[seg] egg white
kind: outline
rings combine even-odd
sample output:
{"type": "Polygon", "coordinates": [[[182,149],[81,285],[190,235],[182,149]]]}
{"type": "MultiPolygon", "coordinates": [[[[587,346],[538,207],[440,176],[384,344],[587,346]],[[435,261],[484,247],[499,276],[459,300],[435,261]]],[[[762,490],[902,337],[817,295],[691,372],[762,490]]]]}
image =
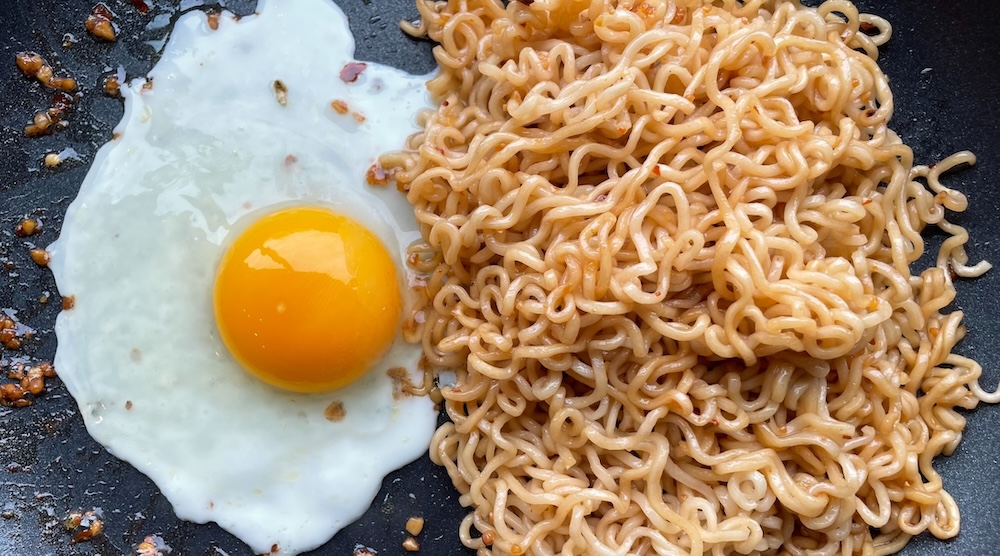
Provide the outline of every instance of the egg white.
{"type": "Polygon", "coordinates": [[[370,63],[355,83],[343,83],[338,73],[353,57],[354,43],[344,14],[329,0],[267,1],[258,6],[257,14],[239,20],[225,13],[214,31],[201,11],[182,16],[148,80],[137,80],[123,90],[126,111],[113,140],[100,150],[76,198],[67,211],[60,238],[50,248],[52,269],[62,295],[75,297],[75,306],[58,317],[56,369],[78,403],[89,433],[112,453],[151,478],[184,520],[218,523],[260,553],[295,554],[319,546],[368,509],[385,475],[420,456],[428,447],[437,415],[426,397],[394,399],[388,369],[399,365],[415,371],[420,349],[397,339],[388,355],[359,382],[331,394],[300,395],[277,390],[251,377],[233,360],[218,337],[212,311],[212,290],[217,264],[229,239],[256,216],[291,205],[325,206],[355,218],[375,233],[395,256],[402,274],[406,246],[419,236],[410,205],[392,188],[373,188],[365,183],[365,172],[379,153],[401,147],[406,137],[416,130],[415,112],[428,105],[424,78],[370,63]],[[337,423],[324,418],[324,410],[334,400],[342,402],[347,416],[337,423]],[[279,104],[273,87],[277,79],[287,88],[287,103],[279,104]],[[351,111],[343,116],[330,107],[333,100],[343,100],[351,111]]]}

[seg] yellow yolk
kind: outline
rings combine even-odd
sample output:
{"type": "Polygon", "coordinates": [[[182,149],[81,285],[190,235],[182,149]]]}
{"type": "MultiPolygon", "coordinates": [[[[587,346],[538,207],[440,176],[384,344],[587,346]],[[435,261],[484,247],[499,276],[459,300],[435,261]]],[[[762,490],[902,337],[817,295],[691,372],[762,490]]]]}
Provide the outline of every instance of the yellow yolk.
{"type": "Polygon", "coordinates": [[[342,387],[359,378],[385,354],[396,336],[402,308],[396,267],[386,248],[371,232],[350,218],[321,209],[293,208],[274,213],[257,220],[236,239],[220,262],[214,290],[214,308],[217,325],[225,345],[246,370],[270,385],[297,392],[319,392],[342,387]]]}

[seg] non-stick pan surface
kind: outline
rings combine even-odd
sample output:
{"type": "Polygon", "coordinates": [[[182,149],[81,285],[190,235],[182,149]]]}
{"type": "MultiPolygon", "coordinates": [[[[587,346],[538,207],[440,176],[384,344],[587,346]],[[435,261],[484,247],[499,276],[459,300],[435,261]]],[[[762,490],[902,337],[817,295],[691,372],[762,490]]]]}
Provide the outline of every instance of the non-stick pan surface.
{"type": "MultiPolygon", "coordinates": [[[[5,365],[21,357],[34,361],[52,360],[57,345],[52,325],[61,306],[50,274],[32,263],[27,252],[33,245],[44,246],[56,238],[68,203],[73,199],[96,150],[107,141],[122,112],[121,102],[100,94],[101,76],[122,65],[131,78],[145,74],[156,59],[155,45],[169,33],[169,22],[200,1],[107,0],[122,28],[117,43],[100,43],[87,34],[82,23],[93,7],[93,0],[38,0],[0,4],[0,256],[0,308],[14,310],[19,321],[36,331],[20,350],[1,353],[5,365]],[[27,139],[22,129],[36,111],[48,106],[52,95],[18,73],[13,56],[23,50],[39,51],[63,74],[75,76],[85,93],[71,114],[69,128],[47,137],[27,139]],[[53,169],[43,165],[43,154],[71,147],[82,157],[53,169]],[[45,228],[40,235],[19,239],[13,229],[25,216],[41,218],[45,228]],[[67,32],[77,41],[64,48],[67,32]],[[51,300],[43,304],[38,299],[48,291],[51,300]]],[[[180,555],[250,555],[250,549],[217,526],[181,522],[150,480],[111,456],[88,436],[73,400],[57,380],[52,380],[49,392],[28,409],[0,409],[0,555],[126,555],[147,535],[158,535],[180,555]],[[70,512],[97,508],[103,513],[104,532],[90,541],[74,544],[62,521],[70,512]]],[[[895,33],[880,62],[890,77],[895,95],[894,127],[915,150],[918,162],[934,162],[958,150],[970,149],[979,155],[979,165],[951,176],[950,182],[970,195],[970,210],[956,219],[971,231],[970,257],[1000,263],[1000,112],[997,89],[1000,78],[1000,3],[984,0],[922,2],[861,0],[859,6],[890,19],[895,33]]],[[[381,492],[367,513],[314,554],[350,555],[359,543],[385,554],[401,554],[405,520],[414,514],[426,517],[420,555],[465,555],[456,533],[463,512],[447,475],[424,458],[386,478],[381,492]]],[[[964,439],[954,456],[938,459],[937,467],[962,510],[961,535],[946,543],[921,535],[902,552],[904,556],[1000,554],[1000,408],[984,406],[970,413],[964,439]]],[[[434,69],[430,44],[404,38],[395,22],[417,16],[410,0],[337,0],[350,19],[357,42],[357,58],[395,65],[416,74],[434,69]]],[[[986,387],[993,388],[1000,378],[1000,268],[981,278],[959,282],[956,306],[965,311],[969,334],[958,349],[983,364],[986,387]]],[[[254,0],[228,0],[225,7],[238,14],[252,13],[254,0]]]]}

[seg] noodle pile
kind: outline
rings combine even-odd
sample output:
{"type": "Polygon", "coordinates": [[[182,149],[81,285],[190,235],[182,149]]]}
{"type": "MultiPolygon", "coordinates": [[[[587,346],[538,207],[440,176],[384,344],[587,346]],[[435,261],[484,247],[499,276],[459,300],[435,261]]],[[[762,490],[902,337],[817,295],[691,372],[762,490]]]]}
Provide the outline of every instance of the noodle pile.
{"type": "Polygon", "coordinates": [[[422,343],[430,369],[455,371],[457,383],[441,389],[448,417],[433,439],[430,458],[446,468],[470,513],[459,530],[463,543],[485,554],[791,554],[890,554],[924,530],[944,539],[958,534],[959,511],[932,465],[933,457],[955,451],[966,421],[959,411],[1000,398],[979,388],[979,364],[953,352],[964,331],[960,312],[941,312],[954,298],[953,278],[984,273],[989,264],[968,264],[965,229],[946,220],[946,210],[964,211],[966,197],[942,184],[940,175],[975,158],[959,152],[934,167],[913,165],[912,152],[888,126],[894,99],[875,58],[892,28],[843,0],[831,0],[816,9],[777,0],[540,0],[502,4],[495,0],[418,0],[421,22],[403,27],[434,40],[440,73],[428,86],[441,104],[403,151],[380,160],[413,205],[425,242],[411,247],[410,264],[422,273],[425,302],[412,317],[411,339],[422,343]],[[914,275],[909,268],[925,251],[921,230],[933,224],[947,234],[934,266],[914,275]]]}

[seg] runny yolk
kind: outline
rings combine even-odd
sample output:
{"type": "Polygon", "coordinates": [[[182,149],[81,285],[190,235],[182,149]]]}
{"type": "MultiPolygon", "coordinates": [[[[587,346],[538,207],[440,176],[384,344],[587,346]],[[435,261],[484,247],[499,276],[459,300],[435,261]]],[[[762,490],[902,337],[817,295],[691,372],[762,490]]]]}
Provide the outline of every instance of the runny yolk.
{"type": "Polygon", "coordinates": [[[316,208],[291,208],[258,219],[237,238],[222,258],[214,286],[214,310],[218,329],[227,348],[249,373],[274,386],[297,392],[320,392],[342,387],[359,378],[385,354],[394,340],[400,319],[401,298],[395,265],[384,245],[367,229],[348,217],[316,208]]]}

